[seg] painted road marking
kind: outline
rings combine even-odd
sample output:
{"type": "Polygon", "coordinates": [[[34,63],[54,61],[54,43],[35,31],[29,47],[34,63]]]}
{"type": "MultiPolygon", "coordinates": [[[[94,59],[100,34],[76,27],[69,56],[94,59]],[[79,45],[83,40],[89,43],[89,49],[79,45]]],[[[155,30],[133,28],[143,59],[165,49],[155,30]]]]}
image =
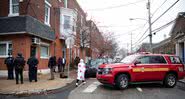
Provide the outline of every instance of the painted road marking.
{"type": "Polygon", "coordinates": [[[91,93],[101,84],[98,82],[93,82],[92,84],[88,86],[85,90],[82,91],[85,93],[91,93]]]}
{"type": "Polygon", "coordinates": [[[136,87],[136,88],[139,92],[143,92],[143,91],[140,87],[136,87]]]}

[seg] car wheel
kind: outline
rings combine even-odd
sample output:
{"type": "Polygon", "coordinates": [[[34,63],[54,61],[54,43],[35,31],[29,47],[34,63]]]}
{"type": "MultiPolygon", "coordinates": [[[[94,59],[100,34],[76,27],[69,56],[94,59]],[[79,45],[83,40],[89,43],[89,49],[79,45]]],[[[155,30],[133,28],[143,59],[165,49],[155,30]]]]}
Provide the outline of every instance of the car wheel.
{"type": "Polygon", "coordinates": [[[120,89],[125,89],[129,86],[128,85],[129,80],[127,75],[126,74],[123,74],[119,75],[116,79],[116,83],[115,83],[117,88],[120,89]]]}
{"type": "Polygon", "coordinates": [[[177,78],[175,74],[169,73],[171,74],[167,74],[164,80],[164,83],[165,87],[169,88],[173,88],[176,84],[177,80],[177,78]]]}

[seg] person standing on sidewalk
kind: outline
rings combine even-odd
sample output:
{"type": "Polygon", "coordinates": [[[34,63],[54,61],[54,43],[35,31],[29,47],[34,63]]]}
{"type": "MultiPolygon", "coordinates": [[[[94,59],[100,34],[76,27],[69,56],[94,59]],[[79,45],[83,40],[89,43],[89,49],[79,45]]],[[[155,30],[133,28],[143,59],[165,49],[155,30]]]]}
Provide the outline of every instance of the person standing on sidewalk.
{"type": "Polygon", "coordinates": [[[31,56],[28,60],[27,63],[29,66],[29,81],[32,82],[32,80],[36,80],[34,81],[37,82],[37,67],[38,63],[39,63],[37,58],[35,56],[31,56]]]}
{"type": "Polygon", "coordinates": [[[84,85],[86,83],[85,80],[85,71],[86,69],[85,64],[83,59],[81,59],[79,64],[78,65],[77,77],[76,84],[76,88],[78,86],[78,82],[81,81],[82,81],[84,85]]]}
{"type": "Polygon", "coordinates": [[[64,76],[64,72],[66,61],[64,57],[63,58],[59,57],[58,62],[59,74],[60,72],[60,78],[63,78],[64,76]]]}
{"type": "Polygon", "coordinates": [[[18,53],[17,56],[14,61],[15,70],[16,78],[16,84],[19,84],[19,74],[20,76],[21,84],[23,84],[23,70],[25,65],[25,61],[24,58],[21,53],[18,53]]]}
{"type": "Polygon", "coordinates": [[[50,67],[50,72],[51,76],[50,80],[54,80],[54,71],[56,64],[56,56],[51,56],[53,57],[50,57],[48,64],[49,69],[50,67]]]}
{"type": "Polygon", "coordinates": [[[8,78],[6,79],[10,80],[14,79],[14,67],[13,62],[14,64],[14,58],[10,55],[12,54],[8,53],[9,56],[6,58],[4,63],[7,65],[8,73],[8,78]]]}

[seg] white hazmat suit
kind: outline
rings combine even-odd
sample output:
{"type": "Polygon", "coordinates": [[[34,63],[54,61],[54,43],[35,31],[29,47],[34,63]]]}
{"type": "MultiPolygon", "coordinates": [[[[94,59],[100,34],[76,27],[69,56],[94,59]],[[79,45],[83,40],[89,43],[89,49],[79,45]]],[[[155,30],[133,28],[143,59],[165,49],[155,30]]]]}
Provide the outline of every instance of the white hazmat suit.
{"type": "Polygon", "coordinates": [[[81,59],[79,64],[78,65],[78,69],[77,73],[78,71],[77,75],[77,79],[76,86],[78,86],[78,81],[80,80],[81,81],[82,80],[85,84],[84,80],[85,82],[85,73],[86,69],[85,64],[83,60],[84,59],[81,59]]]}

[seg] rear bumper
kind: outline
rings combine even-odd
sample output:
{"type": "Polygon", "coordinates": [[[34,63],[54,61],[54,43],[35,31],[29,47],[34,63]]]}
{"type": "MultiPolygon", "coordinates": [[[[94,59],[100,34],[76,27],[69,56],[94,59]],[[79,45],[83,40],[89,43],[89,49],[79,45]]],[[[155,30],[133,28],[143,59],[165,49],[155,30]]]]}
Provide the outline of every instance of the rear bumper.
{"type": "Polygon", "coordinates": [[[106,84],[114,85],[114,76],[112,75],[103,75],[97,74],[96,76],[97,80],[101,83],[106,84]]]}
{"type": "Polygon", "coordinates": [[[184,79],[185,77],[185,71],[183,72],[179,72],[178,75],[178,79],[184,79]]]}

